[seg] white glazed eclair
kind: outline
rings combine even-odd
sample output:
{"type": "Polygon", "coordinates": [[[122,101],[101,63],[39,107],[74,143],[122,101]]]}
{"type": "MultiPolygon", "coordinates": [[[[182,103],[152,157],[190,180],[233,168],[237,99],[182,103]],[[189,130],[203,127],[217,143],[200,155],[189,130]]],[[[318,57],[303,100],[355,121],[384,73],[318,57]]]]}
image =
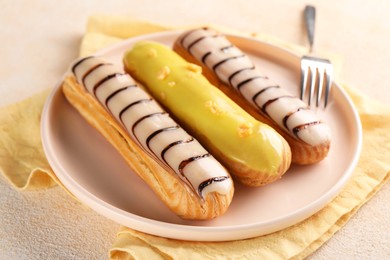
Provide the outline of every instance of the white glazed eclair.
{"type": "Polygon", "coordinates": [[[292,162],[298,164],[312,164],[320,161],[327,156],[330,146],[331,139],[329,126],[321,121],[316,114],[302,101],[297,97],[289,93],[262,73],[253,63],[248,56],[230,42],[228,38],[212,29],[208,28],[201,28],[188,31],[179,36],[174,45],[174,50],[186,59],[203,67],[203,73],[209,80],[242,107],[259,120],[270,125],[284,137],[290,145],[292,153],[292,162]]]}
{"type": "Polygon", "coordinates": [[[118,150],[130,166],[154,191],[171,210],[181,217],[187,219],[211,219],[224,213],[230,204],[234,191],[233,183],[229,174],[223,166],[212,156],[191,136],[176,123],[147,92],[137,85],[135,81],[118,66],[110,63],[101,58],[90,56],[76,61],[71,68],[73,73],[64,80],[63,91],[67,99],[80,113],[85,119],[104,135],[109,142],[118,150]]]}

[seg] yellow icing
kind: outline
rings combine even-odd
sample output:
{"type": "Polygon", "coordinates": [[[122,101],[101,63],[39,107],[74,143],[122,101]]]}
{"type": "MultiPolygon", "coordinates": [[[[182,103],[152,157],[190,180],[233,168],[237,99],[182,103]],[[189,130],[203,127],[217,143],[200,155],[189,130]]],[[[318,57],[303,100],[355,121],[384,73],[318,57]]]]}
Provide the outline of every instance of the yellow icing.
{"type": "Polygon", "coordinates": [[[218,150],[224,154],[231,160],[245,164],[254,170],[276,174],[282,161],[283,142],[280,136],[270,127],[256,120],[211,84],[201,73],[201,67],[187,62],[177,54],[167,47],[158,43],[146,41],[136,43],[134,47],[126,52],[123,60],[127,71],[134,73],[137,79],[143,82],[155,99],[165,106],[180,120],[191,126],[194,131],[199,134],[199,138],[208,140],[203,145],[207,148],[210,142],[218,150]],[[152,51],[156,55],[149,55],[152,51]]]}
{"type": "Polygon", "coordinates": [[[252,123],[244,123],[242,124],[241,124],[237,130],[238,130],[238,135],[243,138],[243,137],[247,137],[253,134],[253,132],[252,123]]]}
{"type": "Polygon", "coordinates": [[[157,51],[154,49],[150,49],[148,53],[148,56],[151,57],[156,57],[157,55],[157,51]]]}
{"type": "Polygon", "coordinates": [[[161,68],[158,73],[157,78],[157,79],[162,80],[168,77],[170,73],[170,68],[167,66],[165,66],[161,68]]]}

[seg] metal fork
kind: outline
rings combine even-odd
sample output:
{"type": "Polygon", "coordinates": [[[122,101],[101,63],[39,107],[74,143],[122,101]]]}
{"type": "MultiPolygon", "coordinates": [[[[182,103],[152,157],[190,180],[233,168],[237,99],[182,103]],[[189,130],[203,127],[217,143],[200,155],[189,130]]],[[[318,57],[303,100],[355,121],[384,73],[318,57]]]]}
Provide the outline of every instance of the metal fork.
{"type": "Polygon", "coordinates": [[[308,105],[311,106],[311,101],[315,92],[317,93],[316,100],[316,107],[319,107],[321,97],[325,98],[324,99],[324,108],[327,106],[331,88],[332,82],[333,66],[329,60],[312,56],[313,50],[314,35],[315,17],[315,7],[309,5],[305,7],[304,14],[306,28],[310,47],[309,51],[309,55],[302,56],[301,61],[301,93],[300,97],[302,101],[303,100],[307,91],[307,86],[309,82],[308,99],[308,105]],[[322,89],[325,83],[325,90],[322,89]]]}

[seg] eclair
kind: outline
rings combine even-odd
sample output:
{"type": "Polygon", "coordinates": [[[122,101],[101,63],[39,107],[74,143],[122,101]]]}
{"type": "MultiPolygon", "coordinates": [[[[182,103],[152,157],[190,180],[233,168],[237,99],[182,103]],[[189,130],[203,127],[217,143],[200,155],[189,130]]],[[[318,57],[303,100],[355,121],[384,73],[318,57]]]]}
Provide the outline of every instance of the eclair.
{"type": "MultiPolygon", "coordinates": [[[[90,56],[77,60],[71,67],[71,73],[65,78],[62,87],[65,97],[74,108],[115,147],[131,168],[157,195],[172,211],[182,218],[201,220],[214,218],[225,213],[231,202],[234,191],[233,182],[229,173],[196,139],[189,134],[142,88],[124,71],[122,66],[113,64],[99,57],[90,56]]],[[[139,194],[141,200],[142,194],[139,194]]]]}
{"type": "Polygon", "coordinates": [[[217,88],[213,86],[202,74],[201,67],[186,61],[168,47],[155,42],[143,41],[137,43],[125,53],[123,59],[126,72],[143,85],[160,104],[176,118],[181,125],[195,137],[218,161],[222,163],[235,178],[242,183],[249,186],[261,186],[280,179],[290,166],[291,158],[290,147],[281,135],[269,126],[258,121],[231,100],[217,88]]]}
{"type": "Polygon", "coordinates": [[[185,59],[202,67],[204,75],[216,86],[254,117],[272,127],[282,135],[290,145],[292,153],[292,162],[303,165],[316,163],[326,158],[330,148],[331,139],[330,130],[327,124],[321,120],[313,110],[301,100],[274,82],[260,71],[254,64],[247,55],[230,42],[228,38],[212,29],[208,28],[201,28],[183,32],[175,42],[173,49],[185,59]]]}

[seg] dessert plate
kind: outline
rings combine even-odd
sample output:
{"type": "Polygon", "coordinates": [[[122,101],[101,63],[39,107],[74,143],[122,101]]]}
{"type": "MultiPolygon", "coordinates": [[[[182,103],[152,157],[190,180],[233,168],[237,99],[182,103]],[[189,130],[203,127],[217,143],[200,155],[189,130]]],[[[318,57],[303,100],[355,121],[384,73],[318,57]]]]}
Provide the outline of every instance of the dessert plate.
{"type": "MultiPolygon", "coordinates": [[[[235,187],[236,191],[231,205],[226,214],[215,219],[206,221],[195,221],[183,220],[168,210],[153,192],[149,188],[127,165],[114,148],[69,105],[62,93],[60,82],[53,90],[46,102],[42,116],[42,137],[44,149],[49,162],[54,171],[63,184],[81,201],[99,213],[125,226],[147,233],[164,237],[187,240],[204,241],[223,241],[255,237],[277,231],[295,224],[311,216],[320,210],[339,193],[352,174],[358,160],[361,149],[362,133],[359,117],[351,101],[342,89],[334,82],[327,110],[317,109],[319,116],[330,125],[332,133],[332,143],[328,157],[320,163],[309,166],[292,166],[282,179],[261,188],[249,188],[236,183],[235,187]]],[[[300,64],[299,57],[284,49],[250,38],[231,36],[231,40],[253,58],[258,67],[267,75],[277,83],[293,92],[298,94],[300,64]]],[[[171,46],[180,32],[173,31],[146,35],[129,39],[96,53],[114,62],[120,63],[124,52],[136,42],[142,40],[152,40],[171,46]]]]}

